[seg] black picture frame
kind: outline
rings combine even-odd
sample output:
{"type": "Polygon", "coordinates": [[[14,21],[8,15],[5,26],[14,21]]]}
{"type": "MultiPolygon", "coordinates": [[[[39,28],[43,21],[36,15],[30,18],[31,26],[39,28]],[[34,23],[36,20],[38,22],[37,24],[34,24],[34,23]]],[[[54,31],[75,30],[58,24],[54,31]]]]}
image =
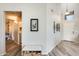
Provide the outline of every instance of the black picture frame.
{"type": "Polygon", "coordinates": [[[36,31],[37,33],[38,29],[38,19],[31,19],[30,22],[30,31],[36,31]]]}

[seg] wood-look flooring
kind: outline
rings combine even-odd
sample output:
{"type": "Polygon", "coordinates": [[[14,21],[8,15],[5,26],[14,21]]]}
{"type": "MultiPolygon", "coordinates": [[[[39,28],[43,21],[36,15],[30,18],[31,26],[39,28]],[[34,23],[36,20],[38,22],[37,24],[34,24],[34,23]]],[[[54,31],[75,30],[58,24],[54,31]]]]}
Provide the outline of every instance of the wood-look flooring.
{"type": "Polygon", "coordinates": [[[51,52],[50,51],[48,55],[51,56],[79,56],[79,43],[77,42],[68,41],[62,40],[60,44],[58,44],[51,52]]]}
{"type": "Polygon", "coordinates": [[[6,54],[3,56],[21,56],[21,49],[20,45],[16,44],[14,41],[10,40],[6,40],[6,54]]]}
{"type": "MultiPolygon", "coordinates": [[[[74,42],[70,41],[67,41],[63,40],[59,43],[61,44],[59,44],[53,49],[51,49],[53,50],[49,52],[48,55],[51,56],[79,56],[79,43],[75,41],[74,42]]],[[[7,41],[6,44],[7,45],[6,48],[6,54],[3,56],[21,56],[21,47],[17,44],[14,42],[10,40],[11,41],[7,41]]],[[[41,54],[41,56],[42,56],[42,55],[41,54]]]]}

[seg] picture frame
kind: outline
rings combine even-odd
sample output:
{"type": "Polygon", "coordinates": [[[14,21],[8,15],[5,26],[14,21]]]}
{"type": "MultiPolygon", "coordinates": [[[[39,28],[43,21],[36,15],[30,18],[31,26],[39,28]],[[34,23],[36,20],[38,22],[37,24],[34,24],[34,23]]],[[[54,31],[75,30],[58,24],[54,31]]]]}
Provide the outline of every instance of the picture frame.
{"type": "Polygon", "coordinates": [[[30,31],[38,31],[38,19],[31,19],[30,22],[30,31]]]}
{"type": "Polygon", "coordinates": [[[53,33],[55,33],[55,20],[53,23],[53,33]]]}
{"type": "Polygon", "coordinates": [[[56,31],[59,31],[60,33],[60,24],[58,22],[56,25],[56,31]]]}

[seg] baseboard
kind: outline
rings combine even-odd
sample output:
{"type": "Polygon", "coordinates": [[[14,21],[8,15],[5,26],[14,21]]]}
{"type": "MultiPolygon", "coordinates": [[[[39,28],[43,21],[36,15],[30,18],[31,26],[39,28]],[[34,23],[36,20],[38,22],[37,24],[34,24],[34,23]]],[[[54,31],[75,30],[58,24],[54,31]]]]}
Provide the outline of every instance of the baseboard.
{"type": "Polygon", "coordinates": [[[45,51],[41,53],[43,54],[42,55],[48,56],[47,55],[49,54],[45,51]]]}
{"type": "Polygon", "coordinates": [[[53,49],[62,41],[60,40],[56,45],[52,47],[48,50],[47,50],[46,54],[47,54],[53,50],[51,49],[53,49]]]}
{"type": "Polygon", "coordinates": [[[46,54],[47,54],[52,51],[52,48],[53,50],[56,45],[55,46],[48,50],[47,50],[46,54]]]}
{"type": "Polygon", "coordinates": [[[2,52],[1,51],[0,56],[4,56],[6,53],[7,52],[2,52]]]}

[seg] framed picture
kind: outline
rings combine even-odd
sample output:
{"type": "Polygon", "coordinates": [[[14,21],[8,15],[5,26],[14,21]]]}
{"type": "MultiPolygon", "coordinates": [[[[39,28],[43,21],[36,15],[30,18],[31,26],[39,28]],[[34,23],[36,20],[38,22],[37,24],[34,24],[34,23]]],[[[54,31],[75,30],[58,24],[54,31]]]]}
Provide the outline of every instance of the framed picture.
{"type": "Polygon", "coordinates": [[[33,31],[38,31],[38,19],[31,19],[30,24],[30,30],[33,31]]]}
{"type": "Polygon", "coordinates": [[[55,34],[55,20],[53,23],[53,31],[55,34]]]}
{"type": "Polygon", "coordinates": [[[60,33],[60,24],[58,22],[56,25],[56,31],[59,31],[60,33]]]}

